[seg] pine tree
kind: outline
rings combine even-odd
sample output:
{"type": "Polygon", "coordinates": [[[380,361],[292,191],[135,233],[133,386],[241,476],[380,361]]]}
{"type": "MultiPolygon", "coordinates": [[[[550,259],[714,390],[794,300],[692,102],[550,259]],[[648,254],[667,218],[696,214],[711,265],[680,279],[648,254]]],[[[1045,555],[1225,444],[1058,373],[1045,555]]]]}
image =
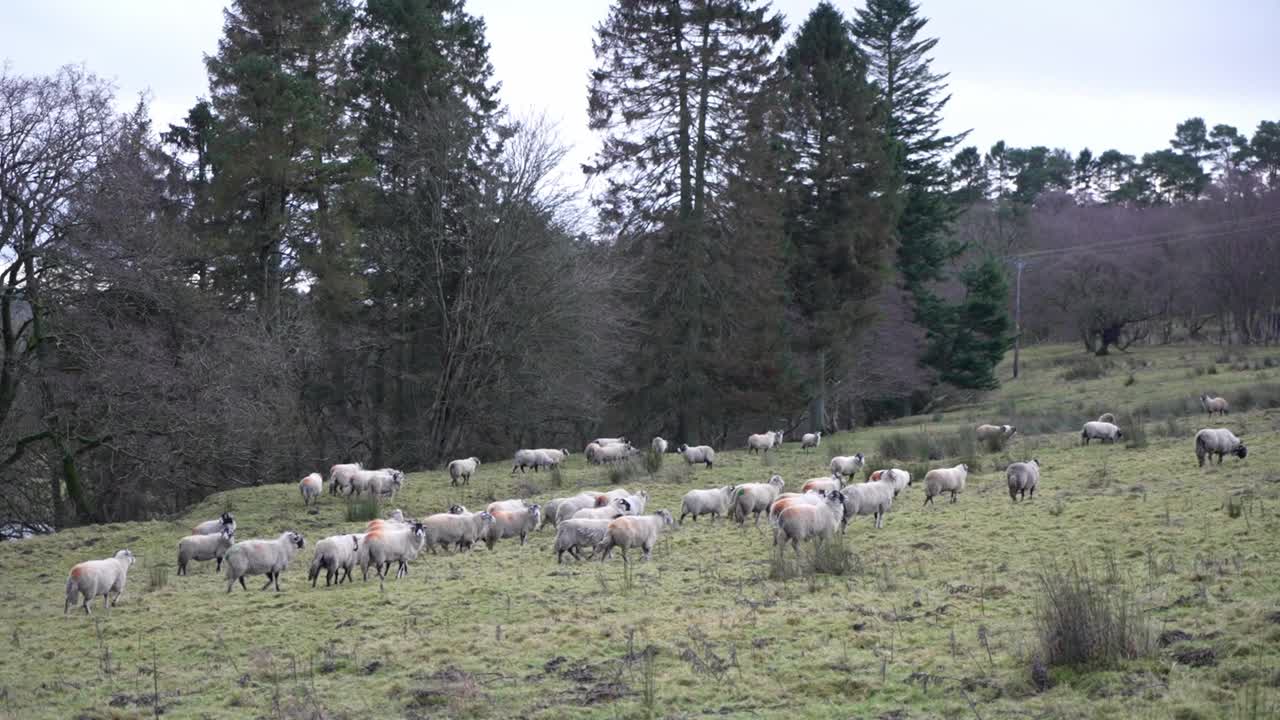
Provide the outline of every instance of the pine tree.
{"type": "Polygon", "coordinates": [[[958,305],[936,309],[946,320],[929,329],[930,342],[925,361],[941,369],[940,380],[960,388],[991,389],[999,385],[993,371],[1011,345],[1010,322],[1008,311],[1008,284],[998,259],[989,257],[964,271],[962,278],[966,294],[958,305]],[[946,355],[945,359],[932,356],[936,354],[946,355]]]}

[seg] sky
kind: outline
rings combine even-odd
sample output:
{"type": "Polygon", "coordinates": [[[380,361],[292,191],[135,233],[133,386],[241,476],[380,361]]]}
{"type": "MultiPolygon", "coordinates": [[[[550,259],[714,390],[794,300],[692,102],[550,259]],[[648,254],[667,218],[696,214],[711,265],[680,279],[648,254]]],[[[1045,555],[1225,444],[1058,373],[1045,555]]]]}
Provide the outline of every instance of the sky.
{"type": "MultiPolygon", "coordinates": [[[[933,53],[935,71],[949,73],[951,100],[943,118],[946,132],[972,131],[966,142],[985,150],[1001,138],[1013,146],[1046,145],[1070,150],[1115,148],[1136,155],[1165,147],[1178,121],[1203,116],[1209,125],[1228,123],[1250,136],[1260,120],[1280,120],[1280,44],[1273,36],[1280,23],[1280,2],[1273,0],[1079,0],[1060,2],[1013,0],[920,0],[927,35],[941,39],[933,53]]],[[[199,96],[208,94],[203,55],[214,53],[221,33],[223,0],[42,0],[8,0],[0,11],[0,58],[17,74],[49,73],[61,65],[83,63],[92,71],[115,82],[122,108],[133,105],[139,93],[147,92],[158,131],[179,120],[199,96]]],[[[599,140],[586,129],[586,83],[592,65],[593,28],[607,15],[607,0],[467,0],[468,11],[486,20],[491,59],[504,103],[517,118],[539,113],[556,122],[563,141],[572,147],[565,175],[574,175],[578,164],[589,159],[599,140]]],[[[817,0],[774,0],[791,31],[802,22],[817,0]]],[[[848,16],[863,3],[836,1],[836,6],[848,16]]]]}

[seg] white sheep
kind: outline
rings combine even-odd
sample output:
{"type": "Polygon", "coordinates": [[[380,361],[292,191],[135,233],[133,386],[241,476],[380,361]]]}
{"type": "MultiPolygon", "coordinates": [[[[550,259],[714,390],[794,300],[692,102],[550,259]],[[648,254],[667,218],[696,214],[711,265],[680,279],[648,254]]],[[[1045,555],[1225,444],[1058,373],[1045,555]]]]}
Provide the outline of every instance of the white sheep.
{"type": "Polygon", "coordinates": [[[224,530],[216,535],[191,535],[183,538],[178,542],[177,575],[188,575],[188,563],[193,560],[200,561],[216,560],[215,572],[220,572],[222,562],[226,552],[234,542],[234,533],[224,526],[224,530]]]}
{"type": "Polygon", "coordinates": [[[394,498],[395,494],[403,487],[404,473],[396,469],[385,468],[379,471],[380,474],[371,477],[369,483],[369,493],[376,497],[388,496],[394,498]]]}
{"type": "Polygon", "coordinates": [[[331,495],[346,494],[349,484],[349,479],[350,473],[363,469],[361,463],[350,463],[336,464],[331,466],[329,476],[329,489],[331,495]]]}
{"type": "Polygon", "coordinates": [[[524,510],[529,506],[524,499],[509,499],[507,500],[495,501],[488,504],[485,511],[492,513],[499,511],[519,511],[524,510]]]}
{"type": "Polygon", "coordinates": [[[1116,416],[1110,412],[1106,412],[1099,416],[1097,419],[1098,422],[1102,422],[1116,424],[1116,416]]]}
{"type": "Polygon", "coordinates": [[[833,457],[829,465],[829,469],[832,475],[839,475],[845,477],[851,477],[855,474],[864,466],[865,462],[863,454],[859,452],[851,456],[839,456],[833,457]]]}
{"type": "Polygon", "coordinates": [[[118,605],[126,587],[128,570],[136,562],[132,551],[125,549],[115,553],[113,557],[106,559],[81,562],[71,568],[65,587],[64,616],[72,605],[78,604],[80,596],[84,598],[83,606],[86,614],[92,614],[89,605],[92,599],[101,594],[104,598],[104,608],[109,611],[112,605],[118,605]],[[109,597],[110,592],[116,592],[114,600],[109,597]]]}
{"type": "Polygon", "coordinates": [[[1020,497],[1033,499],[1040,477],[1040,467],[1037,459],[1033,458],[1030,462],[1012,462],[1006,469],[1006,475],[1009,493],[1011,501],[1015,501],[1020,497]]]}
{"type": "Polygon", "coordinates": [[[908,471],[896,468],[878,470],[872,473],[866,482],[882,481],[889,482],[894,488],[895,497],[904,489],[912,484],[912,478],[908,471]]]}
{"type": "Polygon", "coordinates": [[[883,474],[881,480],[849,485],[841,491],[844,499],[845,517],[842,523],[842,531],[850,518],[860,515],[873,515],[875,528],[882,528],[884,515],[889,511],[896,493],[893,482],[885,480],[883,474]]]}
{"type": "Polygon", "coordinates": [[[481,463],[480,458],[472,456],[464,459],[458,459],[451,461],[448,465],[448,470],[451,480],[451,485],[468,484],[471,477],[481,463]]]}
{"type": "Polygon", "coordinates": [[[360,553],[360,563],[363,577],[367,578],[367,570],[370,565],[374,566],[382,586],[392,561],[397,563],[396,579],[406,576],[408,569],[408,563],[415,559],[425,544],[427,532],[422,522],[416,522],[412,524],[392,524],[369,531],[365,538],[365,552],[360,553]]]}
{"type": "Polygon", "coordinates": [[[1227,400],[1221,397],[1216,397],[1205,394],[1200,397],[1202,406],[1211,417],[1216,413],[1224,416],[1229,413],[1229,404],[1227,400]]]}
{"type": "Polygon", "coordinates": [[[583,508],[603,506],[609,502],[609,498],[601,492],[586,491],[571,497],[557,498],[547,503],[543,513],[546,520],[551,522],[553,526],[557,525],[562,521],[572,518],[576,511],[583,508]]]}
{"type": "Polygon", "coordinates": [[[550,461],[541,463],[543,467],[557,467],[567,459],[570,453],[568,449],[563,449],[542,448],[537,450],[550,461]]]}
{"type": "Polygon", "coordinates": [[[224,512],[218,519],[203,521],[195,526],[192,530],[191,535],[218,535],[225,529],[229,529],[233,534],[236,528],[236,522],[233,516],[230,512],[224,512]]]}
{"type": "Polygon", "coordinates": [[[826,490],[813,492],[792,493],[782,493],[770,504],[767,513],[768,522],[772,526],[776,526],[777,518],[780,513],[787,508],[795,505],[816,504],[823,502],[827,494],[826,490]]]}
{"type": "Polygon", "coordinates": [[[1212,429],[1205,428],[1198,431],[1195,437],[1195,450],[1199,466],[1203,467],[1207,455],[1212,461],[1212,455],[1216,454],[1220,466],[1225,455],[1234,454],[1240,459],[1244,459],[1247,455],[1247,449],[1243,442],[1229,430],[1224,428],[1212,429]]]}
{"type": "Polygon", "coordinates": [[[611,557],[613,547],[621,547],[624,562],[628,561],[627,548],[641,547],[643,551],[643,560],[649,560],[662,527],[675,524],[669,511],[662,509],[651,515],[620,517],[611,521],[603,538],[596,548],[601,554],[602,561],[611,557]]]}
{"type": "Polygon", "coordinates": [[[399,523],[405,522],[405,517],[402,510],[398,508],[394,508],[388,515],[388,520],[399,523]]]}
{"type": "Polygon", "coordinates": [[[940,468],[931,470],[926,473],[924,480],[926,495],[925,505],[931,504],[934,496],[940,495],[945,492],[950,492],[952,504],[956,502],[958,493],[963,491],[968,473],[968,466],[962,463],[950,468],[940,468]]]}
{"type": "Polygon", "coordinates": [[[539,505],[534,504],[520,510],[498,510],[490,512],[493,520],[484,539],[488,548],[491,552],[499,539],[519,537],[521,546],[525,545],[528,534],[532,532],[541,524],[541,509],[539,505]]]}
{"type": "Polygon", "coordinates": [[[976,435],[978,440],[982,442],[994,441],[998,439],[1009,439],[1017,432],[1014,426],[1005,424],[1001,425],[983,424],[976,427],[976,435]]]}
{"type": "Polygon", "coordinates": [[[426,543],[434,554],[436,544],[445,549],[454,546],[458,551],[471,549],[475,543],[485,537],[494,520],[493,515],[487,512],[471,513],[464,510],[459,513],[434,514],[421,521],[426,531],[426,543]]]}
{"type": "Polygon", "coordinates": [[[575,518],[566,520],[558,525],[554,545],[558,563],[563,563],[563,553],[568,552],[577,560],[582,559],[578,551],[582,546],[590,549],[593,557],[597,545],[603,541],[612,519],[579,519],[575,518]]]}
{"type": "Polygon", "coordinates": [[[227,582],[227,593],[231,592],[236,581],[247,591],[243,577],[251,575],[266,575],[268,580],[261,590],[265,590],[274,583],[276,591],[280,592],[279,576],[282,571],[286,570],[297,551],[305,545],[304,536],[293,531],[286,531],[274,540],[255,539],[237,542],[228,549],[224,558],[228,568],[226,572],[227,582]]]}
{"type": "Polygon", "coordinates": [[[308,578],[315,588],[321,568],[326,572],[326,588],[332,583],[340,584],[345,580],[350,580],[351,570],[360,562],[361,556],[360,549],[368,533],[358,533],[354,534],[344,534],[327,537],[316,543],[313,560],[309,569],[308,578]]]}
{"type": "Polygon", "coordinates": [[[651,447],[654,452],[659,455],[664,454],[667,452],[669,445],[668,441],[659,436],[655,436],[651,443],[651,447]]]}
{"type": "Polygon", "coordinates": [[[323,479],[319,473],[313,472],[304,477],[299,483],[299,489],[305,506],[309,506],[313,501],[317,501],[323,490],[323,479]]]}
{"type": "Polygon", "coordinates": [[[713,467],[715,458],[715,452],[713,448],[704,445],[691,447],[683,444],[676,451],[683,456],[687,464],[691,465],[700,463],[704,464],[709,469],[713,467]]]}
{"type": "MultiPolygon", "coordinates": [[[[572,515],[563,519],[612,519],[625,515],[633,514],[631,505],[625,498],[617,498],[600,507],[589,507],[576,510],[572,515]]],[[[563,506],[560,512],[564,513],[563,506]]]]}
{"type": "Polygon", "coordinates": [[[644,514],[649,496],[647,490],[642,490],[638,493],[634,493],[622,488],[618,488],[605,493],[605,496],[613,500],[623,499],[627,501],[629,508],[623,514],[637,515],[644,514]]]}
{"type": "Polygon", "coordinates": [[[827,477],[812,478],[805,481],[801,487],[801,493],[808,492],[826,491],[827,492],[838,491],[844,486],[843,479],[837,473],[827,477]]]}
{"type": "Polygon", "coordinates": [[[774,534],[774,544],[790,542],[795,552],[799,556],[799,543],[803,540],[813,539],[820,543],[833,537],[843,520],[845,511],[844,498],[840,493],[828,493],[822,495],[822,502],[815,504],[794,505],[783,510],[777,516],[774,534]]]}
{"type": "Polygon", "coordinates": [[[614,438],[596,438],[593,442],[601,446],[612,444],[627,444],[627,439],[624,437],[618,437],[614,438]]]}
{"type": "Polygon", "coordinates": [[[521,473],[526,472],[526,468],[532,467],[536,471],[539,460],[536,449],[520,449],[514,452],[512,474],[514,474],[518,468],[521,473]]]}
{"type": "Polygon", "coordinates": [[[727,515],[733,496],[734,486],[724,486],[719,488],[691,490],[683,496],[679,521],[681,526],[686,515],[692,516],[695,522],[700,515],[707,514],[711,515],[712,524],[720,515],[727,515]]]}
{"type": "Polygon", "coordinates": [[[784,486],[785,482],[781,476],[774,474],[767,483],[750,483],[739,485],[734,488],[733,508],[732,513],[740,526],[744,524],[747,513],[754,514],[754,521],[753,525],[758,527],[759,516],[763,512],[767,513],[769,507],[778,496],[784,486]]]}
{"type": "Polygon", "coordinates": [[[616,443],[608,445],[600,446],[594,451],[595,464],[618,463],[640,454],[638,450],[629,444],[616,443]]]}
{"type": "Polygon", "coordinates": [[[819,447],[822,433],[819,431],[814,433],[806,433],[802,435],[801,446],[801,450],[819,447]]]}
{"type": "Polygon", "coordinates": [[[1123,433],[1119,427],[1114,424],[1110,423],[1095,421],[1091,421],[1085,423],[1082,429],[1081,436],[1083,445],[1088,445],[1091,440],[1098,439],[1108,443],[1112,443],[1116,442],[1123,437],[1123,433]]]}
{"type": "Polygon", "coordinates": [[[390,469],[379,469],[375,470],[357,470],[349,472],[345,477],[345,489],[348,496],[368,494],[376,497],[398,489],[402,476],[398,471],[390,469]]]}
{"type": "Polygon", "coordinates": [[[749,435],[747,442],[747,447],[749,452],[753,452],[758,454],[762,452],[766,453],[777,445],[780,433],[780,431],[771,431],[766,433],[749,435]]]}

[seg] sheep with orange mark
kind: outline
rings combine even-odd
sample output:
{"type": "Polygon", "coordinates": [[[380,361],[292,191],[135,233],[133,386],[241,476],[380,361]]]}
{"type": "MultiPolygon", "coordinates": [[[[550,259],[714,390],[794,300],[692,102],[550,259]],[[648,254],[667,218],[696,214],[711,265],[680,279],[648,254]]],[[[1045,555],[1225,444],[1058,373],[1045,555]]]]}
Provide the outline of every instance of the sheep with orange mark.
{"type": "Polygon", "coordinates": [[[734,496],[732,510],[732,515],[737,521],[740,526],[744,524],[746,516],[749,512],[754,515],[754,525],[758,527],[759,516],[762,512],[767,513],[769,507],[778,497],[785,485],[783,478],[775,473],[767,483],[748,483],[736,486],[733,492],[734,496]]]}
{"type": "Polygon", "coordinates": [[[215,572],[220,572],[222,562],[226,552],[234,542],[234,533],[228,528],[224,527],[223,531],[216,535],[191,535],[183,538],[178,542],[177,575],[188,575],[188,563],[193,560],[198,561],[216,560],[215,572]]]}
{"type": "Polygon", "coordinates": [[[329,493],[332,495],[347,494],[350,483],[349,478],[352,473],[363,469],[361,463],[344,463],[331,466],[329,476],[329,493]]]}
{"type": "Polygon", "coordinates": [[[519,510],[502,510],[490,511],[494,521],[489,526],[487,533],[483,539],[491,552],[499,539],[519,537],[522,547],[526,542],[528,534],[534,531],[539,525],[541,521],[541,509],[539,505],[534,504],[519,510]]]}
{"type": "Polygon", "coordinates": [[[509,499],[507,500],[495,501],[488,504],[485,510],[491,513],[498,511],[517,511],[524,510],[529,506],[524,499],[509,499]]]}
{"type": "Polygon", "coordinates": [[[821,494],[821,501],[815,504],[800,504],[785,508],[778,515],[775,523],[774,545],[791,543],[798,557],[800,542],[812,539],[820,543],[833,537],[843,521],[844,515],[844,499],[840,492],[821,494]]]}
{"type": "Polygon", "coordinates": [[[844,483],[842,477],[836,474],[827,477],[811,478],[803,483],[801,492],[811,492],[826,491],[824,492],[838,491],[843,487],[844,483]]]}
{"type": "Polygon", "coordinates": [[[388,525],[370,531],[365,538],[366,551],[359,554],[362,576],[367,580],[367,571],[370,564],[375,568],[381,586],[393,560],[397,565],[396,578],[398,579],[408,574],[408,563],[415,559],[425,544],[427,533],[423,523],[416,522],[411,524],[402,524],[388,525]]]}
{"type": "Polygon", "coordinates": [[[104,608],[109,611],[112,605],[117,605],[125,590],[128,570],[136,560],[130,550],[125,549],[117,552],[112,558],[82,562],[74,566],[70,571],[65,590],[64,616],[68,612],[70,607],[78,603],[82,595],[85,614],[92,614],[89,605],[92,599],[100,595],[104,597],[104,608]],[[113,601],[109,596],[112,592],[116,593],[113,601]]]}
{"type": "Polygon", "coordinates": [[[202,522],[196,525],[192,531],[191,535],[218,535],[225,529],[229,529],[233,534],[236,527],[236,522],[233,516],[230,512],[224,512],[219,518],[202,522]]]}
{"type": "Polygon", "coordinates": [[[605,505],[598,507],[584,508],[576,511],[569,519],[613,519],[620,516],[634,514],[630,502],[622,497],[609,502],[605,505]]]}
{"type": "Polygon", "coordinates": [[[651,515],[639,516],[625,516],[612,520],[609,524],[604,537],[596,547],[596,551],[600,552],[602,561],[611,557],[613,547],[621,547],[624,562],[628,561],[627,548],[640,547],[643,551],[643,560],[649,560],[662,527],[673,525],[674,521],[670,512],[664,509],[651,515]]]}
{"type": "Polygon", "coordinates": [[[320,474],[313,472],[302,479],[299,483],[300,492],[304,501],[304,506],[309,506],[313,501],[317,501],[323,490],[323,479],[320,474]]]}
{"type": "Polygon", "coordinates": [[[603,541],[612,519],[579,519],[575,518],[563,521],[556,526],[557,530],[554,545],[558,563],[563,563],[563,556],[566,551],[577,560],[583,560],[578,549],[585,547],[591,551],[589,558],[594,556],[595,548],[599,543],[603,541]]]}
{"type": "Polygon", "coordinates": [[[727,515],[733,496],[733,486],[724,486],[719,488],[691,490],[682,497],[681,514],[678,521],[681,526],[686,515],[691,515],[695,522],[700,515],[710,514],[712,524],[720,515],[727,515]]]}
{"type": "Polygon", "coordinates": [[[494,520],[494,516],[486,511],[475,513],[464,511],[460,513],[433,514],[422,521],[426,534],[426,544],[435,554],[435,545],[447,550],[451,546],[458,550],[469,549],[478,541],[485,537],[494,520]]]}
{"type": "Polygon", "coordinates": [[[887,481],[894,487],[894,493],[895,497],[904,489],[913,483],[909,472],[898,468],[892,468],[874,471],[866,482],[887,481]]]}
{"type": "Polygon", "coordinates": [[[251,575],[267,575],[267,583],[260,589],[265,590],[274,583],[276,591],[280,592],[279,575],[286,569],[298,550],[305,545],[304,537],[299,533],[287,530],[274,540],[256,539],[237,542],[228,549],[224,558],[228,568],[226,572],[227,582],[227,593],[231,592],[237,580],[246,591],[245,577],[251,575]]]}
{"type": "Polygon", "coordinates": [[[573,518],[577,511],[585,508],[602,507],[608,504],[610,500],[606,494],[585,492],[573,497],[563,499],[560,503],[555,503],[556,523],[573,518]]]}
{"type": "Polygon", "coordinates": [[[315,588],[321,568],[326,572],[326,588],[332,584],[340,584],[345,580],[350,580],[351,570],[359,563],[361,556],[361,546],[368,534],[366,533],[336,535],[324,538],[316,543],[314,556],[307,577],[315,588]]]}

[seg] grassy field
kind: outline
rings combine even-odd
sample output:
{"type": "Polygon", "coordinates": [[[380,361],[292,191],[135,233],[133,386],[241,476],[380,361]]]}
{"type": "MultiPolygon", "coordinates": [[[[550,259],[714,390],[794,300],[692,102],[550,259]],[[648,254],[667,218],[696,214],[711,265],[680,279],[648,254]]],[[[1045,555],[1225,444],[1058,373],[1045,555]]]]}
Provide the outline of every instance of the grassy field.
{"type": "MultiPolygon", "coordinates": [[[[0,547],[0,718],[151,718],[157,701],[166,718],[461,717],[609,718],[698,716],[928,718],[1261,718],[1280,713],[1280,350],[1143,349],[1099,363],[1072,345],[1024,352],[1024,377],[972,405],[825,439],[816,452],[790,442],[766,460],[737,451],[721,452],[715,470],[688,469],[673,455],[653,477],[641,471],[624,483],[651,493],[650,507],[676,509],[685,490],[783,476],[789,483],[824,474],[831,453],[863,451],[872,467],[954,465],[960,458],[888,458],[881,448],[936,447],[971,460],[976,469],[959,501],[924,508],[919,484],[904,490],[881,531],[861,517],[848,528],[844,575],[819,574],[773,559],[769,532],[701,521],[668,531],[648,563],[555,563],[548,529],[523,546],[506,540],[491,551],[420,558],[405,580],[312,589],[304,580],[315,540],[363,525],[345,521],[345,503],[326,496],[316,511],[304,510],[294,483],[220,493],[178,520],[82,528],[0,547]],[[1156,639],[1148,655],[1105,666],[1036,668],[1040,642],[1035,619],[1045,572],[1081,563],[1100,589],[1130,593],[1156,639]],[[309,543],[282,579],[283,592],[225,592],[210,562],[182,578],[174,574],[175,542],[194,522],[233,510],[242,540],[298,529],[309,543]],[[66,570],[77,561],[106,557],[125,546],[139,556],[122,604],[109,615],[62,614],[66,570]],[[1250,457],[1202,470],[1195,465],[1192,435],[1202,426],[1229,426],[1249,444],[1250,457]],[[1122,414],[1125,431],[1142,422],[1147,446],[1079,445],[1079,426],[1105,410],[1122,414]],[[1034,502],[1010,503],[1002,470],[1006,463],[1035,456],[1044,474],[1034,502]],[[1018,424],[1021,434],[1002,452],[978,454],[957,430],[985,421],[1018,424]],[[1194,399],[1206,390],[1222,394],[1240,409],[1223,420],[1206,420],[1194,399]]],[[[546,472],[512,478],[502,462],[482,466],[469,491],[451,490],[444,472],[413,473],[395,504],[417,515],[519,494],[541,499],[614,484],[608,473],[573,455],[555,488],[546,472]]]]}

